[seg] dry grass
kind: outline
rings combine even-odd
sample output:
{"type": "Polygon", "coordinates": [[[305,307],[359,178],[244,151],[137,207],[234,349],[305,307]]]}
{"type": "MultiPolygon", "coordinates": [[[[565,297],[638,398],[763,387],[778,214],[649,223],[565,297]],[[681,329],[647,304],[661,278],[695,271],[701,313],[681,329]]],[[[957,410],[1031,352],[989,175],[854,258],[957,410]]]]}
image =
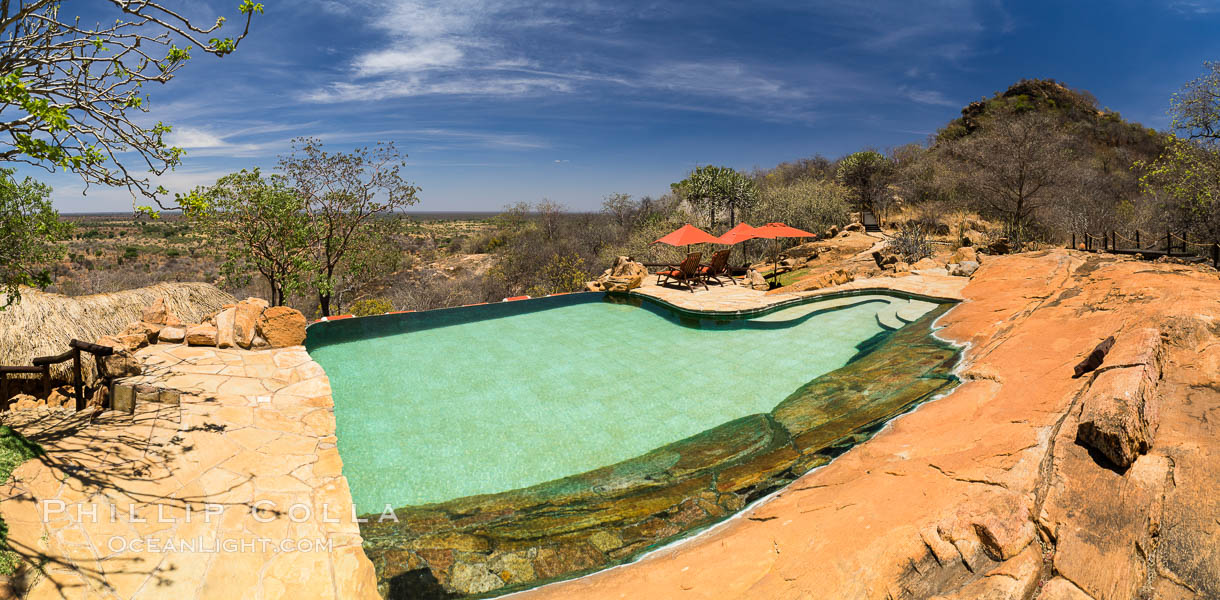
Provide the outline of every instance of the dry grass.
{"type": "MultiPolygon", "coordinates": [[[[23,288],[20,302],[0,312],[0,365],[29,365],[34,357],[57,355],[69,349],[68,343],[72,338],[93,343],[101,336],[119,334],[132,323],[140,320],[144,308],[164,296],[169,309],[185,322],[197,322],[219,310],[224,305],[235,301],[232,296],[207,283],[160,283],[151,286],[118,292],[72,297],[23,288]]],[[[70,379],[71,361],[52,367],[52,376],[65,381],[70,379]]],[[[92,380],[94,370],[93,359],[84,359],[83,364],[87,380],[92,380]]]]}

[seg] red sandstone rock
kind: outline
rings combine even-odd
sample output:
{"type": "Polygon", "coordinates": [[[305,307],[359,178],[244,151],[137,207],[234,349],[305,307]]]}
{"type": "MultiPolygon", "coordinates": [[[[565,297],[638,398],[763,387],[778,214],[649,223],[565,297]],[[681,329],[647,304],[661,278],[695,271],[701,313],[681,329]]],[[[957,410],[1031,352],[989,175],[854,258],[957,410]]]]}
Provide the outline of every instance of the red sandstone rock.
{"type": "Polygon", "coordinates": [[[260,316],[257,322],[259,334],[273,347],[285,347],[299,345],[305,341],[307,322],[303,315],[298,311],[289,307],[279,306],[266,309],[260,316]]]}
{"type": "Polygon", "coordinates": [[[1125,469],[1133,463],[1138,455],[1146,453],[1156,428],[1156,383],[1150,380],[1143,366],[1117,368],[1103,372],[1094,380],[1083,399],[1077,436],[1078,440],[1106,456],[1115,466],[1125,469]]]}

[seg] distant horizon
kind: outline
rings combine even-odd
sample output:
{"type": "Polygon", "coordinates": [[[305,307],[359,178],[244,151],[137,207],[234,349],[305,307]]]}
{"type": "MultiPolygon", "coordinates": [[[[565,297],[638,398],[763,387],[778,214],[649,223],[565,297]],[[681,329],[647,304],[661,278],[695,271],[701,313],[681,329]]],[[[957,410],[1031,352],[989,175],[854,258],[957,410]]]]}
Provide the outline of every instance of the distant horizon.
{"type": "MultiPolygon", "coordinates": [[[[696,165],[716,164],[747,171],[819,154],[832,158],[866,148],[884,149],[926,140],[965,106],[1026,78],[1049,78],[1088,92],[1126,119],[1162,131],[1170,127],[1167,111],[1172,94],[1203,72],[1203,61],[1220,59],[1220,1],[1022,3],[1009,0],[949,0],[937,3],[760,2],[639,4],[594,0],[584,3],[437,3],[418,0],[370,0],[357,6],[328,0],[306,0],[296,6],[269,3],[238,51],[222,59],[196,56],[170,84],[149,89],[147,124],[163,121],[174,128],[165,141],[187,151],[181,167],[152,181],[180,194],[247,167],[271,171],[297,136],[319,137],[331,152],[391,141],[408,156],[404,176],[421,188],[419,210],[493,212],[505,205],[549,199],[577,211],[596,210],[608,194],[662,195],[696,165]],[[218,102],[210,92],[216,89],[241,102],[218,102]]],[[[64,213],[121,212],[134,203],[127,190],[85,185],[73,174],[18,168],[55,188],[54,203],[64,213]]],[[[236,16],[203,2],[190,11],[201,22],[236,16]]],[[[73,5],[84,21],[114,19],[98,5],[73,5]]]]}

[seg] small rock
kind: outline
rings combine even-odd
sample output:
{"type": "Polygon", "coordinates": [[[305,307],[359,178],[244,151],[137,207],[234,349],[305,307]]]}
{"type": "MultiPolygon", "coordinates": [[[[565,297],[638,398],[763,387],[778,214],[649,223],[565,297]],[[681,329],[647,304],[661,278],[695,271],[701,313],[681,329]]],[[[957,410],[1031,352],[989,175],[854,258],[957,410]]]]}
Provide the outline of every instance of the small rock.
{"type": "Polygon", "coordinates": [[[586,291],[595,292],[606,291],[601,281],[594,280],[586,283],[586,291]]]}
{"type": "Polygon", "coordinates": [[[128,326],[122,333],[120,337],[128,335],[138,335],[144,337],[146,344],[155,344],[158,338],[159,331],[164,326],[141,321],[128,326]]]}
{"type": "Polygon", "coordinates": [[[170,343],[181,343],[185,339],[186,331],[184,327],[170,326],[165,326],[160,332],[158,338],[159,342],[170,343]]]}
{"type": "Polygon", "coordinates": [[[769,289],[769,285],[766,279],[756,269],[750,269],[745,279],[750,287],[755,290],[765,291],[769,289]]]}
{"type": "Polygon", "coordinates": [[[895,273],[906,273],[911,271],[911,266],[905,262],[900,261],[893,264],[892,268],[895,273]]]}
{"type": "Polygon", "coordinates": [[[911,267],[914,270],[922,270],[935,269],[940,267],[940,264],[931,258],[925,257],[914,263],[911,267]]]}
{"type": "Polygon", "coordinates": [[[845,231],[852,231],[861,232],[865,229],[863,223],[855,222],[850,224],[845,227],[845,231]]]}
{"type": "Polygon", "coordinates": [[[979,263],[975,261],[964,261],[963,263],[949,264],[949,274],[954,276],[969,277],[975,273],[979,267],[979,263]]]}
{"type": "Polygon", "coordinates": [[[456,562],[452,568],[448,585],[462,594],[479,594],[489,592],[504,586],[504,581],[497,575],[491,572],[485,563],[456,562]]]}
{"type": "Polygon", "coordinates": [[[188,345],[195,346],[215,346],[217,342],[217,330],[215,326],[207,324],[198,324],[187,327],[185,334],[185,340],[188,345]]]}
{"type": "Polygon", "coordinates": [[[114,378],[136,376],[142,374],[142,365],[134,356],[131,351],[124,349],[120,349],[108,356],[102,357],[99,363],[103,375],[109,377],[114,378]]]}
{"type": "Polygon", "coordinates": [[[60,386],[52,390],[45,403],[49,408],[60,408],[75,407],[75,398],[72,397],[73,392],[71,386],[60,386]]]}

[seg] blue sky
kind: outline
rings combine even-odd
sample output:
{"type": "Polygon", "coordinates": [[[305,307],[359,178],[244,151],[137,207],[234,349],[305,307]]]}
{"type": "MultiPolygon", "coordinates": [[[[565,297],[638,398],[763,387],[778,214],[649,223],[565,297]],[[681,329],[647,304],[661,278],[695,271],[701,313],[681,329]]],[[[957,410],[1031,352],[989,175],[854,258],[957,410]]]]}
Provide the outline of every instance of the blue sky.
{"type": "MultiPolygon", "coordinates": [[[[1093,92],[1102,104],[1150,127],[1166,128],[1169,96],[1201,73],[1203,60],[1220,60],[1220,0],[1078,2],[908,1],[605,2],[592,0],[526,2],[475,0],[263,0],[267,9],[237,53],[222,59],[199,55],[167,86],[151,89],[150,123],[160,119],[176,127],[171,141],[188,149],[185,163],[160,182],[176,193],[245,167],[271,168],[295,136],[319,136],[331,151],[391,140],[409,155],[407,177],[422,188],[417,210],[496,210],[509,203],[547,198],[577,210],[596,208],[607,194],[661,195],[695,165],[714,163],[748,170],[818,153],[833,157],[865,147],[884,148],[924,139],[970,103],[1025,77],[1050,77],[1093,92]]],[[[126,191],[93,187],[81,197],[82,184],[70,175],[26,171],[54,185],[56,206],[64,212],[129,210],[133,201],[126,191]]],[[[204,22],[223,14],[236,25],[238,0],[176,2],[204,22]]],[[[65,2],[64,14],[87,5],[78,0],[65,2]]]]}

